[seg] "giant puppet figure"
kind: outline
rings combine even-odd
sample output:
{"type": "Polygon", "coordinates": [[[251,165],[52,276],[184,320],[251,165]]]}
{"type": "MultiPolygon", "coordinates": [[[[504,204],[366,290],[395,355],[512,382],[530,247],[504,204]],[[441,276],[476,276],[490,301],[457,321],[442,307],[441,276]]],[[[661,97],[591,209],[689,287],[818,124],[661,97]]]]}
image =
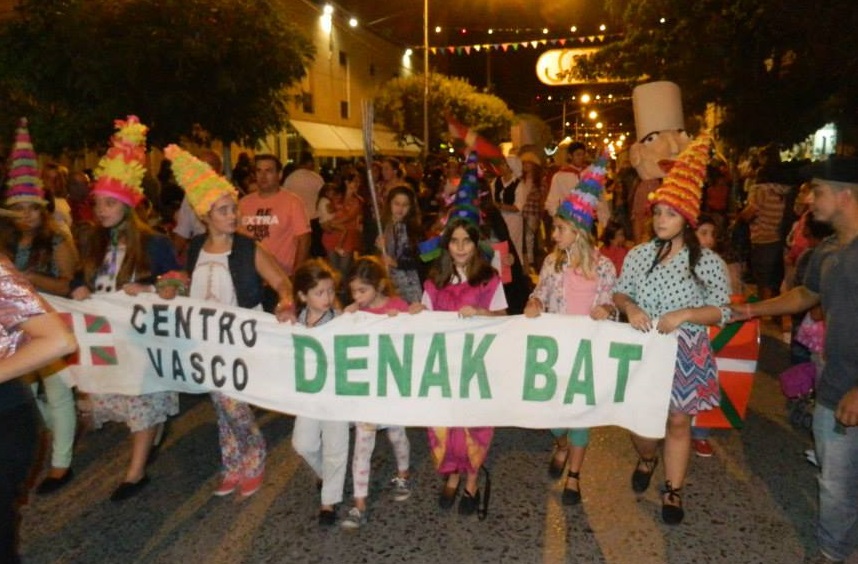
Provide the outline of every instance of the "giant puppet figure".
{"type": "Polygon", "coordinates": [[[644,242],[650,238],[648,217],[649,211],[648,195],[659,187],[663,178],[667,175],[678,156],[689,143],[689,138],[684,129],[684,121],[680,89],[674,82],[658,81],[639,85],[633,91],[632,98],[636,130],[636,141],[630,148],[630,161],[641,179],[634,192],[631,213],[634,239],[636,243],[644,242]]]}

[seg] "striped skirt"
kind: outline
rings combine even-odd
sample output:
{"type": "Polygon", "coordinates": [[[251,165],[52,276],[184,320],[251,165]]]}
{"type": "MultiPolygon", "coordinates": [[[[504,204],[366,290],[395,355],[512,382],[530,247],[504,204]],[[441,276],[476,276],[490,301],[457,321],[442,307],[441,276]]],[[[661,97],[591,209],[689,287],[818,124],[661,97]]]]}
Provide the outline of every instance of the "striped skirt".
{"type": "Polygon", "coordinates": [[[694,416],[701,411],[706,411],[718,406],[720,401],[717,367],[706,329],[693,331],[681,327],[677,330],[678,344],[670,407],[670,411],[694,416]]]}

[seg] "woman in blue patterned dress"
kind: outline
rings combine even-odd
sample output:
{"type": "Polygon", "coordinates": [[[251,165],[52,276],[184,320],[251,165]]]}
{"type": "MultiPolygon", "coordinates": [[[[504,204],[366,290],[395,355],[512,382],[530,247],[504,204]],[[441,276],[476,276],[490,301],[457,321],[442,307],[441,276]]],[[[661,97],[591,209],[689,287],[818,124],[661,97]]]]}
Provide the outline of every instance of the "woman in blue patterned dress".
{"type": "MultiPolygon", "coordinates": [[[[686,475],[691,446],[691,420],[696,413],[718,406],[720,398],[716,365],[708,337],[706,325],[721,324],[729,320],[729,283],[725,264],[715,252],[700,247],[694,230],[699,212],[701,188],[711,142],[709,136],[702,136],[684,151],[671,173],[651,197],[655,238],[634,248],[627,256],[614,292],[614,303],[636,330],[649,331],[654,328],[661,333],[677,332],[678,345],[664,447],[665,483],[662,492],[662,520],[668,524],[679,524],[684,516],[680,491],[686,475]]],[[[632,476],[632,489],[641,494],[647,489],[658,461],[657,452],[658,439],[632,436],[632,440],[640,458],[632,476]]]]}

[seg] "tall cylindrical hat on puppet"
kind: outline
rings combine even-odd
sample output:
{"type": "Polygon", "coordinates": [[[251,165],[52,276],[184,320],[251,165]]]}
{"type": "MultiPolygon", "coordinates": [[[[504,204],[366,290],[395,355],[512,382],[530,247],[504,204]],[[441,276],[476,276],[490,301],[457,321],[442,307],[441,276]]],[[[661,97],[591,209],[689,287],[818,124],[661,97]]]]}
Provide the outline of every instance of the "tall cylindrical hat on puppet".
{"type": "Polygon", "coordinates": [[[43,184],[39,176],[37,158],[28,129],[28,123],[26,118],[21,118],[16,133],[13,148],[9,158],[9,171],[6,184],[7,188],[5,193],[4,204],[7,208],[18,203],[35,203],[43,206],[47,205],[43,184]]]}
{"type": "Polygon", "coordinates": [[[202,217],[208,214],[215,202],[224,196],[228,196],[237,201],[238,197],[238,192],[234,186],[223,177],[217,174],[210,166],[174,144],[165,147],[165,155],[171,162],[171,168],[178,184],[183,188],[190,204],[197,216],[202,217]]]}
{"type": "Polygon", "coordinates": [[[133,208],[137,206],[144,198],[142,184],[146,171],[146,135],[149,129],[135,116],[131,115],[125,120],[115,120],[114,125],[117,131],[111,138],[111,146],[99,162],[95,174],[96,180],[91,191],[91,195],[112,197],[133,208]]]}
{"type": "Polygon", "coordinates": [[[667,81],[657,81],[639,85],[633,89],[632,100],[636,132],[636,140],[640,142],[651,133],[670,130],[683,130],[685,126],[680,88],[677,84],[667,81]]]}
{"type": "Polygon", "coordinates": [[[706,172],[707,166],[711,159],[711,154],[713,147],[713,140],[710,134],[704,132],[691,142],[680,155],[670,172],[659,187],[649,197],[650,205],[663,204],[670,206],[686,219],[692,228],[696,228],[698,219],[702,194],[702,188],[706,178],[706,172]]]}

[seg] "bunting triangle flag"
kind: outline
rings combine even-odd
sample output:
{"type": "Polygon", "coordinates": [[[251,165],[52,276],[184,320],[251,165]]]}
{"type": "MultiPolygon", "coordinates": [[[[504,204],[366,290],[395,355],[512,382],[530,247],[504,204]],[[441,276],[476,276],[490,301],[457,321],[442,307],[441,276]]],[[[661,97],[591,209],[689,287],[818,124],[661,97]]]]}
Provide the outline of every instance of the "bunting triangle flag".
{"type": "Polygon", "coordinates": [[[472,47],[470,46],[465,46],[464,49],[466,53],[467,54],[469,55],[471,51],[472,47]]]}
{"type": "Polygon", "coordinates": [[[561,46],[565,46],[565,44],[567,40],[565,39],[559,39],[558,42],[561,46]]]}
{"type": "Polygon", "coordinates": [[[482,45],[474,45],[473,48],[475,51],[480,52],[482,47],[480,46],[482,45]]]}
{"type": "Polygon", "coordinates": [[[543,39],[544,40],[539,41],[540,44],[544,46],[545,45],[547,44],[547,40],[543,39]]]}
{"type": "Polygon", "coordinates": [[[432,47],[431,46],[430,51],[433,55],[436,54],[438,48],[432,47]]]}
{"type": "Polygon", "coordinates": [[[455,53],[456,49],[454,46],[448,46],[447,49],[451,54],[455,53]]]}
{"type": "Polygon", "coordinates": [[[508,43],[504,43],[500,45],[502,46],[501,47],[504,52],[508,52],[507,51],[509,47],[509,45],[508,43]]]}
{"type": "Polygon", "coordinates": [[[537,41],[531,41],[530,44],[533,48],[536,48],[539,42],[537,41]]]}

